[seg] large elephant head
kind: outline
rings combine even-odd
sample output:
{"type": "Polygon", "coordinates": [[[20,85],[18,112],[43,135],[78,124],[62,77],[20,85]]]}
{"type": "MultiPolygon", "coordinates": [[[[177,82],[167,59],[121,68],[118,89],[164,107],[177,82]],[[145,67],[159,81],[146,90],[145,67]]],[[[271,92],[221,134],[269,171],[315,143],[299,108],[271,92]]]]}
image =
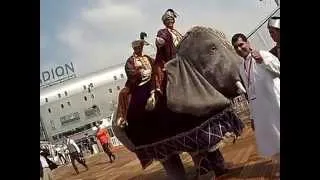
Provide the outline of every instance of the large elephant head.
{"type": "Polygon", "coordinates": [[[220,110],[224,108],[230,103],[229,99],[238,95],[237,90],[236,82],[240,81],[239,66],[241,60],[237,55],[223,33],[219,31],[210,28],[197,26],[188,31],[179,45],[177,51],[177,57],[169,62],[166,66],[168,77],[167,91],[168,107],[174,111],[184,113],[195,112],[191,114],[199,115],[207,113],[213,110],[220,110]]]}

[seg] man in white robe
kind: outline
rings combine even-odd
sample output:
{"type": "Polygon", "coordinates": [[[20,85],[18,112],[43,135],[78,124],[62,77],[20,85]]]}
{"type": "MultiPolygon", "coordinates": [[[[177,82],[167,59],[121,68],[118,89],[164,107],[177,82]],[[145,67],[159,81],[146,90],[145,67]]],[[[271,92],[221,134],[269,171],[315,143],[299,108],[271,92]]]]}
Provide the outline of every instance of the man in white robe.
{"type": "Polygon", "coordinates": [[[256,51],[252,49],[245,35],[239,33],[234,35],[232,38],[232,44],[237,54],[243,58],[243,60],[240,66],[240,73],[245,85],[249,99],[251,115],[254,120],[255,132],[258,149],[261,155],[274,158],[275,160],[279,161],[280,155],[280,62],[277,57],[276,57],[267,51],[256,51]]]}

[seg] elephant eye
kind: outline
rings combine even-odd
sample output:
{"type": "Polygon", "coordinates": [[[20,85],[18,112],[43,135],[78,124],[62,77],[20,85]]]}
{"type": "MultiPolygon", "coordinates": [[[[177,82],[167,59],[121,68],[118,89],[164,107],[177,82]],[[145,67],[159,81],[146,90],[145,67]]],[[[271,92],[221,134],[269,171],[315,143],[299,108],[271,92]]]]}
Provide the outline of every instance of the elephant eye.
{"type": "Polygon", "coordinates": [[[210,48],[210,52],[213,53],[215,53],[217,49],[218,48],[214,45],[213,44],[210,48]]]}

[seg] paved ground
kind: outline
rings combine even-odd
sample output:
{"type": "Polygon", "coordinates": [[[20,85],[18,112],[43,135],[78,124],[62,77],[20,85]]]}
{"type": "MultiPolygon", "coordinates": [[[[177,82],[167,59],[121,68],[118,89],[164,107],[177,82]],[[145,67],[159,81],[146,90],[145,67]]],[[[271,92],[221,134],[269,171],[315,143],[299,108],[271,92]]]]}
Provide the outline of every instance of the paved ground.
{"type": "MultiPolygon", "coordinates": [[[[164,171],[159,163],[155,162],[145,170],[142,170],[138,160],[136,158],[135,154],[130,152],[125,149],[122,149],[116,152],[117,158],[113,164],[109,163],[107,158],[103,153],[87,158],[87,162],[89,169],[87,172],[81,165],[77,164],[81,173],[77,176],[74,172],[71,165],[62,167],[60,167],[54,171],[54,179],[57,180],[159,180],[165,180],[166,176],[164,171]]],[[[249,129],[247,129],[239,140],[235,144],[229,143],[225,145],[222,149],[225,158],[228,163],[232,163],[232,171],[220,179],[277,179],[275,176],[276,172],[279,172],[279,166],[271,162],[270,160],[262,158],[257,155],[255,141],[253,132],[249,129]]],[[[195,170],[190,156],[186,154],[182,154],[182,156],[186,170],[191,180],[195,174],[195,170]]]]}

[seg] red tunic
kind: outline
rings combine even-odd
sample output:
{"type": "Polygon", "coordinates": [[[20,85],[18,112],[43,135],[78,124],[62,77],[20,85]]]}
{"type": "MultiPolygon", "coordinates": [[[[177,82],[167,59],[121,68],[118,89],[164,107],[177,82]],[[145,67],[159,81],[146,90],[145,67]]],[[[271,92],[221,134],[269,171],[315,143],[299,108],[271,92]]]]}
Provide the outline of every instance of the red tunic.
{"type": "Polygon", "coordinates": [[[96,135],[102,146],[103,145],[109,143],[109,136],[106,130],[102,128],[101,128],[97,131],[96,135]]]}
{"type": "MultiPolygon", "coordinates": [[[[117,119],[121,117],[125,119],[126,119],[128,109],[131,97],[131,93],[134,89],[134,88],[138,86],[138,85],[141,81],[141,74],[136,66],[135,67],[134,60],[134,56],[132,56],[128,58],[126,63],[125,66],[125,70],[128,78],[126,82],[125,86],[120,92],[118,98],[117,118],[117,119]]],[[[151,65],[152,68],[153,66],[153,62],[154,60],[150,57],[146,55],[142,55],[148,58],[149,62],[151,65]]],[[[154,79],[153,74],[152,72],[152,76],[151,81],[155,80],[154,79]]],[[[156,83],[151,83],[154,84],[156,83]]]]}
{"type": "Polygon", "coordinates": [[[154,69],[155,74],[154,76],[154,80],[156,88],[161,90],[162,93],[166,92],[165,91],[165,81],[166,83],[165,77],[164,64],[175,57],[176,55],[176,48],[173,42],[173,38],[171,34],[168,29],[165,28],[158,31],[157,36],[165,40],[165,44],[163,46],[159,47],[157,47],[157,51],[155,60],[154,69]]]}

